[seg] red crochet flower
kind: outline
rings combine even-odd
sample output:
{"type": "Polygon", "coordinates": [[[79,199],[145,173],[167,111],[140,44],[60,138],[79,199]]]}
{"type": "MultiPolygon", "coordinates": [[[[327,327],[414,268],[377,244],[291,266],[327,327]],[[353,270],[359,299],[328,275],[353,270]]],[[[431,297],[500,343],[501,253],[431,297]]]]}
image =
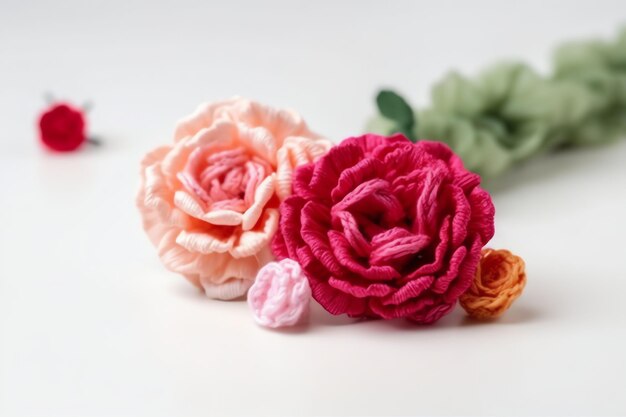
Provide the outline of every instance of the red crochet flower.
{"type": "Polygon", "coordinates": [[[49,148],[53,150],[65,152],[75,150],[86,140],[85,129],[85,120],[82,112],[74,108],[67,104],[55,104],[41,115],[39,122],[41,141],[49,148]]]}
{"type": "Polygon", "coordinates": [[[494,207],[488,193],[479,187],[480,177],[465,170],[461,161],[445,144],[423,141],[414,144],[401,134],[388,137],[369,134],[364,136],[345,140],[316,162],[296,169],[293,185],[293,194],[280,205],[280,228],[273,241],[273,253],[280,259],[288,257],[300,263],[309,281],[314,298],[333,315],[345,313],[354,317],[407,318],[420,323],[432,323],[450,311],[472,283],[480,257],[481,249],[494,235],[494,207]]]}

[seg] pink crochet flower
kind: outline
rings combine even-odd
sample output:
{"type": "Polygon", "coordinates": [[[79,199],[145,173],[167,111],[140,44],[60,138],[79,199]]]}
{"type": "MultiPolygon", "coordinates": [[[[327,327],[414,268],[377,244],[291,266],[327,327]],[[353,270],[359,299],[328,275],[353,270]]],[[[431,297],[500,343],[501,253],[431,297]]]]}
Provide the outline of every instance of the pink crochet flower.
{"type": "Polygon", "coordinates": [[[284,259],[279,262],[272,262],[266,265],[261,269],[248,293],[248,302],[257,323],[267,327],[275,328],[295,325],[304,317],[308,310],[311,294],[310,286],[298,263],[290,259],[284,259]]]}
{"type": "Polygon", "coordinates": [[[481,248],[494,235],[494,208],[489,194],[478,187],[481,177],[465,170],[460,159],[444,144],[424,141],[414,144],[401,135],[386,137],[370,134],[345,140],[316,162],[297,168],[293,184],[293,195],[281,203],[279,231],[273,240],[273,250],[278,259],[288,257],[298,261],[308,278],[314,298],[333,315],[345,313],[354,317],[364,316],[388,319],[402,317],[421,323],[432,323],[451,311],[460,295],[471,285],[480,257],[481,248]]]}
{"type": "Polygon", "coordinates": [[[295,167],[315,160],[330,149],[330,143],[310,131],[299,115],[290,111],[278,110],[244,99],[237,98],[210,104],[201,105],[195,113],[179,122],[176,130],[173,144],[158,148],[146,156],[141,165],[141,185],[137,201],[147,235],[158,249],[160,258],[169,269],[182,274],[191,282],[202,289],[212,298],[231,299],[243,295],[251,285],[260,267],[272,260],[269,243],[277,228],[279,201],[290,195],[292,171],[295,167]]]}

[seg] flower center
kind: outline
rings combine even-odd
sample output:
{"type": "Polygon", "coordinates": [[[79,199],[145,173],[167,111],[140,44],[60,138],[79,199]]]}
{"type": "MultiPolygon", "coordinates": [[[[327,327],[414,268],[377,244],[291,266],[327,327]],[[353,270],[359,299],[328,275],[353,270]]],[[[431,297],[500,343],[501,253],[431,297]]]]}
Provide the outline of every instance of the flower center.
{"type": "Polygon", "coordinates": [[[208,210],[225,209],[236,211],[242,213],[254,203],[254,193],[260,183],[273,171],[270,165],[256,156],[250,155],[246,149],[241,147],[217,152],[201,148],[194,150],[191,154],[183,171],[177,176],[187,191],[206,204],[208,210]]]}

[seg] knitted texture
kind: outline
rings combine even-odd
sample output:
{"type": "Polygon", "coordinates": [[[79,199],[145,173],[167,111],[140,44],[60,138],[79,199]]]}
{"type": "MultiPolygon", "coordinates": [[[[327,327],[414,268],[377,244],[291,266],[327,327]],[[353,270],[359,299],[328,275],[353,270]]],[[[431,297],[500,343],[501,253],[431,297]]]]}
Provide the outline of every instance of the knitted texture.
{"type": "Polygon", "coordinates": [[[270,262],[259,271],[254,283],[248,292],[247,301],[256,322],[264,327],[276,328],[295,325],[303,319],[308,311],[311,295],[310,286],[298,263],[290,259],[284,259],[279,262],[270,262]]]}
{"type": "Polygon", "coordinates": [[[473,80],[455,72],[450,73],[434,86],[431,93],[431,107],[408,114],[402,98],[389,91],[381,91],[377,100],[381,114],[369,122],[368,131],[386,134],[397,132],[405,133],[413,140],[423,138],[445,142],[462,158],[467,168],[486,177],[497,176],[514,165],[543,152],[567,146],[604,143],[626,133],[626,29],[614,41],[606,42],[597,41],[570,43],[559,48],[555,55],[553,75],[544,78],[528,66],[521,63],[499,63],[486,70],[473,80]]]}
{"type": "Polygon", "coordinates": [[[41,142],[49,149],[61,152],[70,152],[79,148],[86,140],[86,120],[83,111],[66,103],[56,103],[40,115],[39,122],[39,130],[41,142]]]}
{"type": "Polygon", "coordinates": [[[480,177],[464,168],[462,162],[445,144],[425,141],[414,144],[401,134],[389,137],[370,134],[344,140],[315,162],[297,168],[294,175],[293,194],[281,203],[279,226],[271,247],[277,259],[290,258],[299,262],[310,283],[313,297],[331,314],[347,314],[352,317],[405,318],[424,324],[433,323],[453,309],[459,296],[468,289],[474,278],[482,247],[494,235],[494,207],[488,193],[479,187],[480,177]]]}
{"type": "Polygon", "coordinates": [[[314,161],[330,148],[330,143],[309,130],[302,118],[294,112],[276,109],[242,98],[228,100],[201,105],[196,112],[179,122],[172,143],[150,152],[141,162],[141,183],[136,202],[142,217],[144,229],[157,249],[161,259],[167,268],[182,275],[212,298],[232,299],[244,295],[262,266],[272,260],[269,244],[278,226],[278,203],[291,193],[292,170],[299,165],[314,161]]]}
{"type": "Polygon", "coordinates": [[[460,304],[470,316],[479,319],[490,319],[498,317],[504,313],[521,294],[526,283],[525,265],[523,259],[506,250],[483,249],[480,263],[476,273],[475,278],[467,292],[460,296],[460,304]]]}

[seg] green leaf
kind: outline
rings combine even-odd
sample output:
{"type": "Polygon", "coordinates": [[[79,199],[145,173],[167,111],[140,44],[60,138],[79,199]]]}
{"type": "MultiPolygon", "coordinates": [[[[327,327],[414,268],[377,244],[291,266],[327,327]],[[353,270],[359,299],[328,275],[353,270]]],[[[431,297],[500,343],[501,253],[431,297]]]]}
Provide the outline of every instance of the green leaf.
{"type": "Polygon", "coordinates": [[[410,141],[414,143],[417,142],[417,138],[416,138],[414,133],[410,128],[404,127],[400,127],[402,128],[397,129],[397,133],[401,133],[405,135],[410,141]]]}
{"type": "Polygon", "coordinates": [[[394,92],[389,90],[381,90],[376,97],[376,102],[379,110],[382,115],[398,123],[402,128],[411,129],[415,122],[414,114],[411,108],[405,100],[401,96],[394,92]]]}

